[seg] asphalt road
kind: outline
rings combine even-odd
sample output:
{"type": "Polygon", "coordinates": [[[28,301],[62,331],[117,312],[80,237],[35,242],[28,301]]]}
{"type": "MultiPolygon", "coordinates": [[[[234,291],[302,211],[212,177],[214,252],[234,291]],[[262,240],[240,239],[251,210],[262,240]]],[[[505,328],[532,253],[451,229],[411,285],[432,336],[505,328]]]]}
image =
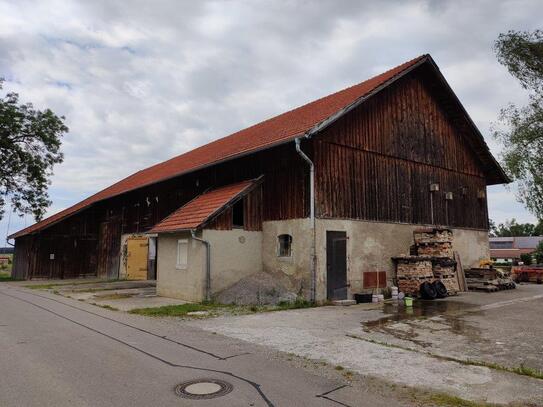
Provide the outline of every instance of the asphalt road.
{"type": "Polygon", "coordinates": [[[29,290],[7,284],[0,284],[0,406],[15,406],[250,406],[366,406],[393,405],[386,400],[346,385],[341,381],[314,374],[272,357],[260,347],[176,323],[110,311],[44,292],[29,290]],[[179,397],[174,390],[177,384],[190,380],[207,378],[226,381],[234,387],[231,392],[221,397],[205,400],[192,400],[179,397]]]}

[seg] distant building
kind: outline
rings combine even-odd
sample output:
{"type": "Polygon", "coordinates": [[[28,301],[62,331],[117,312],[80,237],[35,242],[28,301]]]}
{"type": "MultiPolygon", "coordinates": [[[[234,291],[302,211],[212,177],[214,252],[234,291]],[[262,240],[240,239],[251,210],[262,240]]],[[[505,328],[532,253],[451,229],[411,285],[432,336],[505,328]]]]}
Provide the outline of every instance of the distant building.
{"type": "Polygon", "coordinates": [[[543,236],[531,236],[529,237],[492,237],[489,239],[490,249],[490,257],[496,261],[511,262],[520,260],[520,256],[523,254],[528,254],[534,252],[540,242],[543,241],[543,236]]]}

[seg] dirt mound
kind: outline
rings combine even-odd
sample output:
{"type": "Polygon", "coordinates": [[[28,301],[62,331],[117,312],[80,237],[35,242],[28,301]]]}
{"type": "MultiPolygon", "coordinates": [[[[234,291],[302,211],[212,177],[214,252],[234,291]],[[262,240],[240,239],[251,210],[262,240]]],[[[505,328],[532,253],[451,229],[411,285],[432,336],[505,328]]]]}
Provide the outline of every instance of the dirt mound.
{"type": "Polygon", "coordinates": [[[287,288],[288,282],[283,282],[281,278],[265,272],[260,272],[249,276],[237,282],[231,286],[214,295],[214,300],[220,303],[229,304],[233,303],[242,305],[253,304],[259,305],[270,304],[276,304],[282,301],[293,302],[297,297],[298,294],[287,288]]]}

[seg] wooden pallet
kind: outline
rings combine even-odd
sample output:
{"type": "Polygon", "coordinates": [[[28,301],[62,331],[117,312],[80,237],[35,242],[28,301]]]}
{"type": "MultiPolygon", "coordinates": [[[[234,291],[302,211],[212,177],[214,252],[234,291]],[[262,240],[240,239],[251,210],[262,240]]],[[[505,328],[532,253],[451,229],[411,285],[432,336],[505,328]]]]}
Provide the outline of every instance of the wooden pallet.
{"type": "Polygon", "coordinates": [[[468,282],[468,286],[469,290],[483,291],[488,292],[495,292],[501,290],[497,286],[489,284],[469,284],[468,282]]]}

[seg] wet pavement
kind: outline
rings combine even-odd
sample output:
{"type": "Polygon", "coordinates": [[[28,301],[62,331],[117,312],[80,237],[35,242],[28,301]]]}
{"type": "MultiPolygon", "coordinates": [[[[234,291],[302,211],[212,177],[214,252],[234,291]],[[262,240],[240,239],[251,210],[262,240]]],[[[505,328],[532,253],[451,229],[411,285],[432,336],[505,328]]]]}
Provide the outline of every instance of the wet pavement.
{"type": "Polygon", "coordinates": [[[543,286],[523,284],[517,290],[494,293],[468,293],[456,298],[431,301],[415,301],[413,308],[387,303],[383,308],[384,315],[376,319],[360,321],[364,338],[447,357],[498,364],[514,368],[522,365],[543,371],[543,318],[540,311],[543,307],[543,286]]]}
{"type": "Polygon", "coordinates": [[[543,285],[520,285],[517,289],[490,293],[472,292],[436,301],[415,301],[412,310],[400,305],[385,304],[377,307],[371,303],[347,307],[326,307],[233,317],[223,317],[186,323],[231,337],[266,346],[313,360],[321,360],[349,369],[362,375],[382,379],[398,385],[429,389],[455,395],[472,400],[499,403],[518,402],[522,405],[543,405],[543,380],[507,372],[495,367],[475,365],[478,363],[516,368],[522,365],[543,370],[543,285]]]}

